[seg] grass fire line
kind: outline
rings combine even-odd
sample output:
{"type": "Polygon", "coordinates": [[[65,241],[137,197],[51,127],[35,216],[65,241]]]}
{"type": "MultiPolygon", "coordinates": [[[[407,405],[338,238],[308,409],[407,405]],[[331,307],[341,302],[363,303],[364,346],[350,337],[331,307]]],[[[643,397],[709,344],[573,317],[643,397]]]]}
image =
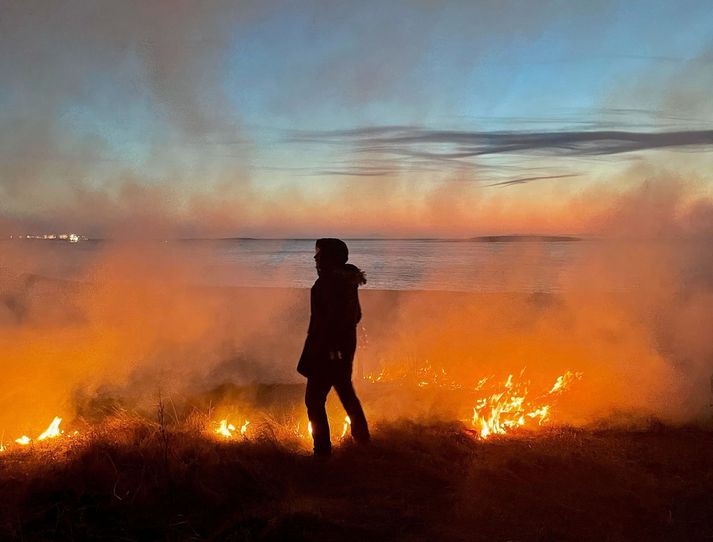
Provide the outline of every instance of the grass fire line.
{"type": "MultiPolygon", "coordinates": [[[[549,421],[558,396],[567,391],[574,382],[582,379],[582,373],[567,371],[558,377],[548,391],[533,396],[530,392],[531,381],[523,378],[525,372],[524,368],[516,378],[510,373],[503,383],[495,381],[493,377],[483,377],[471,390],[480,395],[472,409],[472,417],[466,422],[472,427],[465,430],[468,434],[480,439],[487,439],[497,435],[512,434],[519,430],[535,430],[549,421]],[[489,393],[483,394],[489,388],[489,393]]],[[[63,418],[56,416],[47,428],[34,439],[25,434],[13,440],[14,444],[0,441],[0,453],[7,453],[15,449],[28,449],[32,443],[43,443],[37,450],[47,450],[49,441],[57,442],[74,439],[79,434],[78,430],[68,433],[60,428],[63,418]]],[[[229,416],[208,424],[213,428],[202,431],[205,435],[222,440],[249,439],[251,422],[247,417],[233,423],[229,416]]],[[[418,370],[418,387],[434,386],[449,389],[465,389],[450,379],[444,370],[434,371],[429,366],[418,370]]],[[[383,370],[377,374],[366,374],[365,381],[374,385],[403,379],[403,374],[396,376],[383,370]]],[[[289,433],[308,447],[311,440],[312,430],[311,422],[307,422],[307,432],[302,431],[300,421],[289,433]]],[[[351,420],[346,416],[336,437],[342,441],[348,438],[351,420]]]]}

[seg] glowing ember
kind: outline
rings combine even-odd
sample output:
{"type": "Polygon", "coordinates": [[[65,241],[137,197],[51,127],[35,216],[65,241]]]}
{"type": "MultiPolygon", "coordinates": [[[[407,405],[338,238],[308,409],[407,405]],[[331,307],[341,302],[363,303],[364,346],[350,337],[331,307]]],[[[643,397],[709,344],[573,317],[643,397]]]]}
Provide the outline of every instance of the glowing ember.
{"type": "Polygon", "coordinates": [[[241,427],[240,431],[241,435],[245,435],[247,431],[248,426],[250,423],[247,419],[241,427]]]}
{"type": "Polygon", "coordinates": [[[396,382],[407,383],[411,382],[422,388],[430,386],[453,389],[460,389],[463,387],[452,378],[448,374],[444,368],[434,367],[429,360],[426,360],[422,366],[415,366],[412,364],[399,364],[389,365],[388,368],[383,368],[377,373],[369,373],[364,376],[364,379],[372,383],[392,383],[396,382]]]}
{"type": "Polygon", "coordinates": [[[341,439],[345,437],[349,427],[351,425],[351,421],[348,415],[347,417],[346,415],[345,420],[343,427],[343,430],[341,435],[341,439]]]}
{"type": "Polygon", "coordinates": [[[575,373],[568,371],[562,375],[558,377],[555,383],[549,392],[551,394],[562,391],[568,387],[571,382],[575,379],[581,379],[583,373],[575,373]]]}
{"type": "Polygon", "coordinates": [[[308,432],[310,436],[314,433],[313,432],[311,421],[309,422],[308,423],[308,432]]]}
{"type": "Polygon", "coordinates": [[[59,429],[59,426],[63,418],[55,417],[48,428],[37,438],[38,442],[44,440],[48,438],[54,438],[60,435],[61,433],[59,429]]]}
{"type": "MultiPolygon", "coordinates": [[[[548,402],[552,396],[560,393],[568,387],[571,382],[582,377],[582,373],[567,372],[559,376],[550,391],[532,401],[528,401],[528,391],[529,381],[515,382],[511,373],[500,390],[487,397],[478,399],[473,410],[472,424],[477,430],[481,438],[485,439],[494,434],[504,434],[512,430],[525,426],[529,421],[533,421],[540,425],[547,419],[551,406],[548,402]]],[[[486,381],[481,379],[476,389],[481,389],[486,381]]]]}
{"type": "Polygon", "coordinates": [[[31,439],[25,435],[15,440],[15,442],[19,444],[24,446],[29,444],[31,441],[31,439]]]}

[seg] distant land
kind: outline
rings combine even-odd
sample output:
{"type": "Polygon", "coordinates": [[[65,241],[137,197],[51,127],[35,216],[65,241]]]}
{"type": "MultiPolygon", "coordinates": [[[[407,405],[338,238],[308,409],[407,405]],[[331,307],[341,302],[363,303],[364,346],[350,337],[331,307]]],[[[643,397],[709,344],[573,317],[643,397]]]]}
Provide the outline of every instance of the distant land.
{"type": "MultiPolygon", "coordinates": [[[[346,241],[409,241],[432,242],[472,242],[495,243],[499,242],[503,243],[516,242],[575,242],[582,241],[583,238],[574,236],[558,235],[516,234],[511,234],[507,235],[497,235],[479,236],[467,238],[429,237],[340,237],[346,241]]],[[[263,241],[314,241],[316,237],[312,238],[306,237],[285,238],[273,237],[227,237],[225,238],[198,238],[180,239],[184,241],[263,241]]]]}
{"type": "MultiPolygon", "coordinates": [[[[469,238],[405,237],[341,237],[346,241],[410,241],[451,242],[482,242],[486,243],[533,242],[572,242],[584,240],[577,236],[554,235],[517,234],[499,235],[478,236],[469,238]]],[[[113,238],[90,238],[85,235],[71,234],[13,235],[6,237],[0,237],[0,240],[33,240],[67,241],[74,243],[81,241],[109,241],[113,238]]],[[[276,241],[313,241],[317,238],[298,237],[294,238],[264,237],[230,237],[214,238],[208,237],[202,238],[196,237],[194,238],[179,238],[167,239],[157,238],[148,240],[164,242],[173,241],[276,241]]]]}
{"type": "Polygon", "coordinates": [[[570,242],[581,241],[582,239],[578,237],[570,236],[544,235],[495,235],[491,236],[481,236],[470,238],[469,241],[482,242],[521,242],[525,241],[530,242],[534,241],[541,242],[570,242]]]}

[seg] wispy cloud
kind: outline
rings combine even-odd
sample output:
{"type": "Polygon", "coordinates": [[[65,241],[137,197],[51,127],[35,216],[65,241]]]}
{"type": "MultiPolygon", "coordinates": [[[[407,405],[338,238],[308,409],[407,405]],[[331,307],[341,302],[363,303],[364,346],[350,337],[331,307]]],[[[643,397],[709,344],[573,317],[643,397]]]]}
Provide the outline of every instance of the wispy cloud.
{"type": "Polygon", "coordinates": [[[474,131],[436,130],[419,127],[403,127],[385,126],[346,130],[299,132],[292,134],[289,139],[296,142],[348,145],[355,146],[358,151],[385,154],[405,155],[417,157],[455,159],[507,153],[563,155],[568,156],[597,156],[669,148],[706,150],[713,146],[713,130],[696,130],[653,132],[620,131],[614,130],[584,131],[551,131],[531,132],[504,131],[498,132],[474,131]]]}
{"type": "Polygon", "coordinates": [[[549,175],[539,176],[523,177],[492,183],[484,186],[490,187],[501,186],[511,186],[520,184],[524,184],[532,181],[543,180],[548,180],[564,178],[578,177],[580,174],[564,174],[562,175],[549,175]]]}
{"type": "Polygon", "coordinates": [[[713,130],[640,131],[619,129],[529,130],[490,130],[486,131],[438,130],[425,127],[383,125],[340,130],[306,131],[294,131],[289,133],[286,139],[288,143],[319,147],[324,146],[332,147],[329,154],[337,157],[338,163],[314,168],[312,175],[321,176],[379,177],[406,172],[435,173],[437,178],[452,174],[467,180],[488,183],[483,186],[509,186],[525,184],[533,181],[581,176],[576,163],[550,163],[544,171],[538,159],[544,157],[578,159],[588,158],[622,160],[636,152],[676,149],[689,152],[710,150],[713,146],[713,130]]]}
{"type": "Polygon", "coordinates": [[[392,171],[386,170],[357,170],[347,169],[345,170],[325,170],[317,172],[318,175],[332,176],[336,176],[375,177],[388,175],[392,171]]]}

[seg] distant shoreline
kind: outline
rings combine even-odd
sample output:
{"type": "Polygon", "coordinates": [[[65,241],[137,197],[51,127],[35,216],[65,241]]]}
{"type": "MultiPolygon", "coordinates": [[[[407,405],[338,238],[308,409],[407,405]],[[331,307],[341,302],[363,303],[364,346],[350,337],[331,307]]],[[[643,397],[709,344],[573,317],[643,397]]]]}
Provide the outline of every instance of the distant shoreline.
{"type": "MultiPolygon", "coordinates": [[[[501,242],[505,243],[516,242],[569,242],[584,241],[582,237],[563,235],[514,234],[507,235],[491,235],[462,238],[416,237],[341,237],[346,241],[382,241],[421,242],[469,242],[486,243],[501,242]]],[[[257,242],[274,241],[314,241],[317,237],[298,237],[294,238],[262,237],[218,237],[208,238],[175,238],[163,239],[159,238],[141,239],[139,241],[158,242],[168,242],[227,241],[253,241],[257,242]]],[[[25,238],[25,235],[14,238],[5,237],[0,239],[5,241],[22,242],[51,241],[70,242],[64,239],[48,238],[25,238]]],[[[94,238],[81,236],[80,242],[90,242],[136,240],[137,239],[105,238],[94,238]]]]}
{"type": "MultiPolygon", "coordinates": [[[[563,235],[514,234],[508,235],[498,235],[480,236],[464,238],[450,238],[426,237],[422,238],[398,237],[341,237],[346,241],[409,241],[432,242],[570,242],[583,241],[584,238],[575,236],[563,235]]],[[[244,237],[227,237],[225,238],[190,238],[178,239],[182,241],[215,241],[313,241],[317,238],[266,238],[244,237]]]]}
{"type": "Polygon", "coordinates": [[[529,241],[544,242],[575,242],[584,240],[580,237],[557,235],[496,235],[494,236],[480,236],[469,239],[470,241],[479,242],[486,242],[490,243],[495,242],[525,242],[529,241]]]}

